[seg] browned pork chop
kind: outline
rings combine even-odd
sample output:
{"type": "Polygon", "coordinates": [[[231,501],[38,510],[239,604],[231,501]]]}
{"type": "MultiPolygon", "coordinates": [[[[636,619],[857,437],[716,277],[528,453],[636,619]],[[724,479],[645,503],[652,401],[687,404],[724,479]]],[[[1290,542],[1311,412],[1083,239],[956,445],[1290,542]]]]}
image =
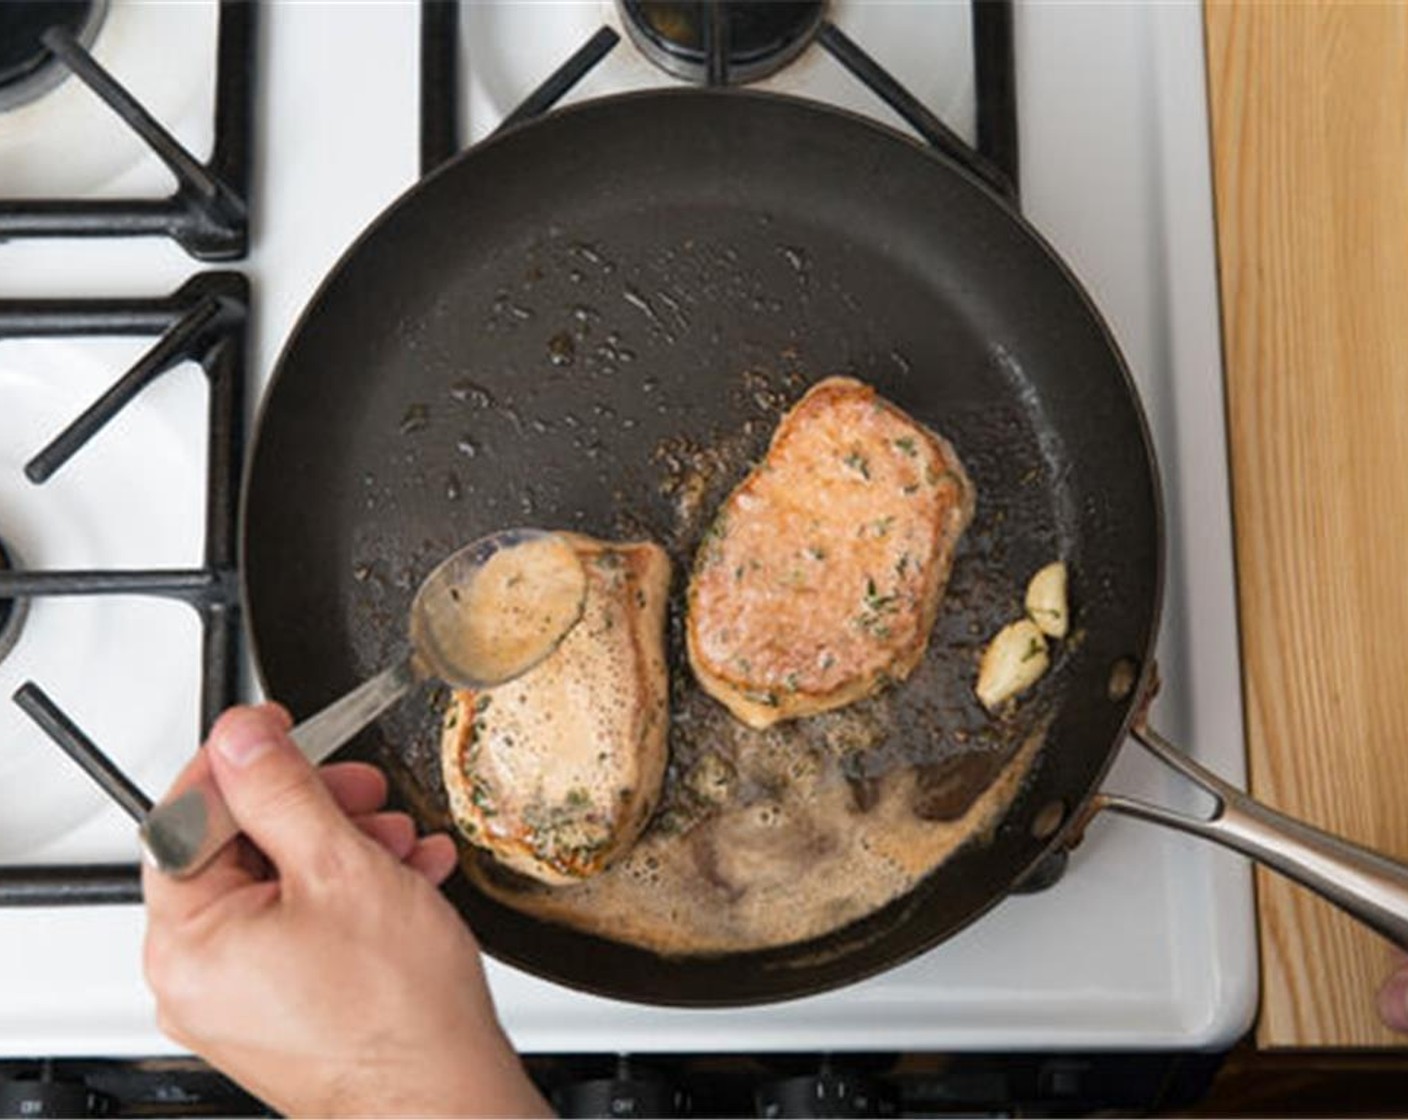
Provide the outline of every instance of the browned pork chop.
{"type": "Polygon", "coordinates": [[[446,714],[442,742],[442,771],[459,831],[507,867],[548,884],[570,884],[601,871],[634,842],[653,811],[661,791],[667,755],[668,684],[664,650],[664,622],[670,570],[666,553],[653,543],[612,544],[573,534],[563,534],[578,552],[588,575],[583,617],[550,657],[515,681],[485,691],[455,691],[446,714]]]}
{"type": "Polygon", "coordinates": [[[924,654],[958,540],[973,516],[974,490],[951,446],[858,380],[836,377],[818,383],[783,417],[764,459],[727,499],[697,554],[688,594],[687,640],[690,663],[702,687],[747,724],[757,728],[847,705],[910,673],[924,654]]]}

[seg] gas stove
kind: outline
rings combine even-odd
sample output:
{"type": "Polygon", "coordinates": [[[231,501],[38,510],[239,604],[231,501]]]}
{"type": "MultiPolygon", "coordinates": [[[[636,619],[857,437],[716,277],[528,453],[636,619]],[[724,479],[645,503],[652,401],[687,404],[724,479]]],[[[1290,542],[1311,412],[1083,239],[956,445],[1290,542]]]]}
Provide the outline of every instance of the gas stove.
{"type": "MultiPolygon", "coordinates": [[[[165,788],[216,709],[257,687],[240,662],[233,491],[245,429],[296,316],[342,251],[382,207],[461,146],[558,103],[693,80],[738,81],[846,107],[941,147],[1011,196],[1092,293],[1125,353],[1148,411],[1166,488],[1169,540],[1158,722],[1197,757],[1235,782],[1244,774],[1200,8],[1186,7],[833,2],[760,5],[762,18],[729,25],[710,4],[650,5],[631,0],[343,5],[151,4],[113,0],[74,5],[68,32],[0,64],[0,79],[23,72],[0,97],[0,317],[0,526],[14,599],[0,605],[0,937],[0,1056],[141,1060],[165,1077],[177,1066],[140,978],[132,814],[165,788]],[[57,734],[122,801],[103,794],[53,742],[57,734]],[[106,72],[132,96],[105,106],[106,72]]],[[[1240,1036],[1253,1014],[1256,978],[1250,876],[1238,858],[1124,819],[1098,821],[1049,889],[1012,898],[948,943],[893,971],[833,993],[779,1005],[712,1011],[649,1008],[580,995],[491,962],[491,981],[508,1033],[527,1055],[766,1055],[1130,1050],[1215,1052],[1240,1036]]],[[[1147,758],[1125,751],[1106,785],[1188,809],[1197,800],[1147,758]]],[[[597,1080],[633,1082],[611,1066],[597,1080]]]]}

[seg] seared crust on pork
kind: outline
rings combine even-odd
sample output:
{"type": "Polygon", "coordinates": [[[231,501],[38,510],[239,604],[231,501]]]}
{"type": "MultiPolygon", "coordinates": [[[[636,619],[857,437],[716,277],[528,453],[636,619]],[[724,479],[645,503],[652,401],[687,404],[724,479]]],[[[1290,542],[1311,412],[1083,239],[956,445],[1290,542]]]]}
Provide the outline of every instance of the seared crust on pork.
{"type": "Polygon", "coordinates": [[[697,553],[688,592],[687,645],[690,664],[701,685],[745,723],[756,728],[845,706],[910,673],[924,654],[959,538],[973,517],[975,491],[952,447],[860,381],[836,376],[815,384],[782,419],[764,459],[729,496],[697,553]]]}
{"type": "Polygon", "coordinates": [[[667,757],[668,684],[664,650],[664,624],[671,565],[664,551],[653,543],[611,544],[574,534],[563,534],[578,551],[588,576],[583,617],[551,656],[519,679],[485,691],[454,691],[443,723],[442,770],[454,819],[463,835],[507,867],[547,884],[570,884],[601,871],[633,844],[658,803],[667,757]]]}

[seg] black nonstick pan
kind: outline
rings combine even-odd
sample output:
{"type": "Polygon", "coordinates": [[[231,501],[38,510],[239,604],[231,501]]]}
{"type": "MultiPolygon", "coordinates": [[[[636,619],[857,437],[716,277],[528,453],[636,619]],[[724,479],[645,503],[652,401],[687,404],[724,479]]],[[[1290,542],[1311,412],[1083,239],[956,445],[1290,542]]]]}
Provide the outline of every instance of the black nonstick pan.
{"type": "MultiPolygon", "coordinates": [[[[1052,250],[994,194],[938,155],[868,121],[794,100],[738,91],[679,91],[606,99],[558,112],[472,149],[403,196],[349,251],[314,299],[284,352],[264,403],[245,488],[242,540],[248,622],[265,688],[303,718],[385,664],[395,651],[413,589],[455,545],[514,523],[570,528],[608,538],[647,535],[668,545],[683,570],[710,508],[760,455],[780,411],[817,378],[845,372],[864,379],[955,445],[978,489],[977,515],[961,547],[933,641],[937,666],[899,689],[898,758],[921,768],[936,803],[970,797],[1028,727],[994,725],[973,708],[971,685],[981,644],[1019,611],[1028,576],[1058,556],[1069,564],[1075,631],[1026,708],[1049,724],[1044,745],[998,826],[967,844],[902,898],[832,934],[780,948],[727,955],[667,957],[530,918],[455,877],[446,890],[490,953],[524,969],[578,988],[656,1004],[739,1004],[791,997],[849,983],[936,945],[1000,900],[1098,805],[1161,819],[1163,811],[1097,796],[1098,785],[1146,698],[1160,603],[1163,522],[1152,446],[1130,377],[1096,310],[1052,250]]],[[[433,697],[410,701],[347,749],[390,768],[401,800],[428,826],[444,826],[433,697]]],[[[1267,854],[1255,813],[1220,786],[1226,812],[1215,822],[1165,821],[1267,854]]],[[[1379,927],[1403,936],[1403,904],[1385,901],[1379,927]]],[[[1396,866],[1369,857],[1363,875],[1402,876],[1396,866]]],[[[1186,769],[1182,757],[1146,735],[1166,759],[1186,769]]]]}

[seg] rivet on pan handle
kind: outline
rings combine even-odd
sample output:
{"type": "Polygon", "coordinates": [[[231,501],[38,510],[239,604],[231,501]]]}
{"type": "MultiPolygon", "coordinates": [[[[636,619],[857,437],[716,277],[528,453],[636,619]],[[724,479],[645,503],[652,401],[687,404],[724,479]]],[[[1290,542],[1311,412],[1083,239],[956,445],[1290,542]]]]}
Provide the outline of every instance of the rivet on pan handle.
{"type": "Polygon", "coordinates": [[[1251,798],[1193,760],[1140,720],[1132,727],[1132,734],[1151,754],[1213,796],[1218,802],[1210,818],[1192,816],[1140,800],[1101,793],[1092,802],[1092,811],[1109,810],[1190,833],[1239,852],[1286,875],[1352,915],[1399,946],[1408,950],[1408,866],[1276,811],[1251,798]]]}

